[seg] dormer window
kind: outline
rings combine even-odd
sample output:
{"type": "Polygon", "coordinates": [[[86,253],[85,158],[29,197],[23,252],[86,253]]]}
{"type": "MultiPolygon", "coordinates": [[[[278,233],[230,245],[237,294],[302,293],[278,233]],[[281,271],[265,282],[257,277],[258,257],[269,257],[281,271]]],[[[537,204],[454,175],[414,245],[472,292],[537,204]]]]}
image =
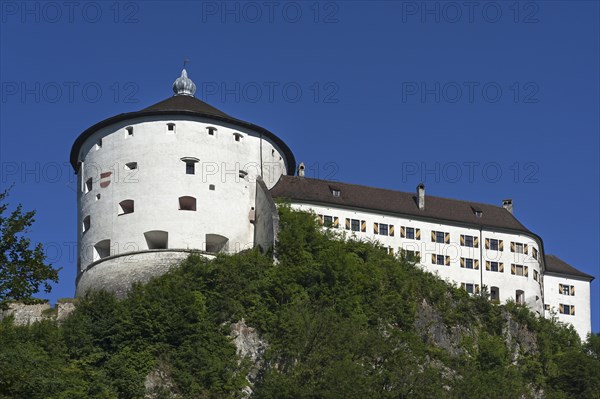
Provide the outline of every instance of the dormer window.
{"type": "Polygon", "coordinates": [[[473,212],[477,218],[481,218],[483,214],[483,213],[482,209],[476,206],[471,206],[471,208],[473,212]]]}
{"type": "Polygon", "coordinates": [[[167,132],[171,134],[174,134],[175,132],[175,123],[167,123],[167,132]]]}
{"type": "Polygon", "coordinates": [[[214,136],[216,131],[217,131],[217,128],[213,127],[208,127],[206,128],[208,135],[214,136]]]}
{"type": "Polygon", "coordinates": [[[331,187],[330,185],[330,188],[331,192],[334,197],[340,197],[341,193],[340,189],[336,187],[331,187]]]}

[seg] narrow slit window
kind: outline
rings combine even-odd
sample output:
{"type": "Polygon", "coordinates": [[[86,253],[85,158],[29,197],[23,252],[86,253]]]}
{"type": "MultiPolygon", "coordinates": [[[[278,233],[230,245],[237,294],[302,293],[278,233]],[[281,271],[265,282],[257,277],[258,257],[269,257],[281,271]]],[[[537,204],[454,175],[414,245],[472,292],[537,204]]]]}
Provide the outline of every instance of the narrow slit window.
{"type": "Polygon", "coordinates": [[[181,196],[183,197],[179,197],[179,210],[190,211],[196,211],[196,198],[189,196],[181,196]]]}
{"type": "Polygon", "coordinates": [[[125,128],[126,132],[126,137],[132,137],[133,135],[133,127],[131,126],[129,126],[125,128]]]}
{"type": "Polygon", "coordinates": [[[235,141],[238,142],[240,142],[242,137],[242,134],[238,133],[233,133],[235,141]]]}
{"type": "Polygon", "coordinates": [[[185,157],[180,159],[185,163],[185,173],[189,175],[194,175],[195,173],[195,164],[200,161],[199,160],[199,159],[192,157],[185,157]]]}
{"type": "Polygon", "coordinates": [[[98,150],[102,148],[102,139],[98,139],[95,146],[96,150],[98,150]]]}
{"type": "Polygon", "coordinates": [[[97,194],[96,197],[96,201],[100,200],[101,196],[101,194],[97,194]]]}
{"type": "Polygon", "coordinates": [[[88,193],[88,192],[92,191],[92,178],[90,178],[86,180],[84,187],[84,193],[88,193]]]}
{"type": "Polygon", "coordinates": [[[167,123],[167,132],[173,134],[175,133],[175,129],[176,129],[175,123],[167,123]]]}
{"type": "Polygon", "coordinates": [[[87,232],[89,230],[90,226],[91,219],[89,215],[83,219],[82,230],[83,233],[87,232]]]}
{"type": "Polygon", "coordinates": [[[137,162],[130,162],[125,164],[125,169],[128,170],[133,170],[137,169],[137,162]]]}
{"type": "Polygon", "coordinates": [[[213,136],[215,136],[215,134],[217,130],[217,128],[213,127],[208,127],[206,128],[208,135],[213,136]]]}
{"type": "Polygon", "coordinates": [[[121,201],[119,204],[119,211],[118,215],[120,215],[129,214],[134,212],[134,200],[129,199],[127,200],[121,201]]]}

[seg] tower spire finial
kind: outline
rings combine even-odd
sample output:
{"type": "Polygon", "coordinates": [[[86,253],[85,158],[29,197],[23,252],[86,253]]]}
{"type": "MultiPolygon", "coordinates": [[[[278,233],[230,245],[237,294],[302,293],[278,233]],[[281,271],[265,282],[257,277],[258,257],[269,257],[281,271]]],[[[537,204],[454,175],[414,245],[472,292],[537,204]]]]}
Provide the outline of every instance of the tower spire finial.
{"type": "Polygon", "coordinates": [[[176,79],[173,85],[173,90],[176,95],[182,95],[193,96],[196,90],[196,86],[192,80],[188,78],[187,73],[185,67],[189,60],[185,59],[183,63],[183,68],[180,77],[176,79]]]}

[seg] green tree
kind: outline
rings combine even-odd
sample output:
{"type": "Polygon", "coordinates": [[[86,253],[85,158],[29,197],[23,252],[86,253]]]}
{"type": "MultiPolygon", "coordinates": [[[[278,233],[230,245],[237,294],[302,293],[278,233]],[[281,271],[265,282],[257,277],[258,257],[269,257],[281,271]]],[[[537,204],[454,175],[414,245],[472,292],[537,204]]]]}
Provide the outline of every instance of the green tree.
{"type": "Polygon", "coordinates": [[[32,247],[31,241],[26,235],[34,222],[35,211],[23,212],[21,203],[7,216],[8,205],[5,200],[8,195],[8,189],[0,194],[0,303],[10,299],[17,300],[28,299],[43,286],[45,292],[50,292],[51,288],[49,281],[58,282],[58,269],[54,269],[51,264],[46,264],[46,257],[41,242],[32,247]]]}

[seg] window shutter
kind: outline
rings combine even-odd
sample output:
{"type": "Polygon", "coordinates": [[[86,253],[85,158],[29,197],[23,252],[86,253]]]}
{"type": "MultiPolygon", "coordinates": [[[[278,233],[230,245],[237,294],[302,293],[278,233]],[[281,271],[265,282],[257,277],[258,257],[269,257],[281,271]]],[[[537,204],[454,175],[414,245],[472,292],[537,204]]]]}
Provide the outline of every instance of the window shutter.
{"type": "Polygon", "coordinates": [[[378,223],[374,223],[373,227],[374,231],[374,234],[379,234],[379,225],[378,223]]]}
{"type": "Polygon", "coordinates": [[[562,294],[563,292],[563,284],[559,283],[559,294],[562,294]]]}
{"type": "Polygon", "coordinates": [[[490,247],[490,241],[487,237],[485,240],[485,249],[488,249],[489,251],[490,247]]]}
{"type": "Polygon", "coordinates": [[[445,264],[446,266],[450,266],[450,256],[446,256],[445,259],[445,264]]]}
{"type": "Polygon", "coordinates": [[[445,238],[444,240],[446,244],[449,244],[450,242],[450,233],[443,233],[445,234],[445,238]]]}
{"type": "Polygon", "coordinates": [[[460,245],[463,246],[465,245],[465,237],[464,235],[460,235],[460,245]]]}
{"type": "Polygon", "coordinates": [[[350,220],[351,219],[347,218],[345,220],[345,228],[346,230],[350,230],[350,220]]]}
{"type": "Polygon", "coordinates": [[[516,266],[515,264],[511,264],[511,274],[514,275],[516,274],[516,266]]]}
{"type": "Polygon", "coordinates": [[[421,230],[417,228],[416,231],[415,236],[417,240],[420,240],[421,238],[421,230]]]}
{"type": "Polygon", "coordinates": [[[511,252],[515,252],[515,242],[510,242],[510,250],[511,252]]]}
{"type": "Polygon", "coordinates": [[[478,237],[474,237],[473,241],[474,247],[475,248],[479,248],[479,239],[478,237]]]}
{"type": "Polygon", "coordinates": [[[524,244],[524,254],[528,254],[528,245],[526,244],[524,244]]]}
{"type": "Polygon", "coordinates": [[[334,223],[333,227],[338,228],[339,228],[339,217],[334,217],[334,223]]]}
{"type": "Polygon", "coordinates": [[[324,223],[324,218],[322,214],[318,214],[317,216],[318,218],[317,220],[320,225],[323,225],[324,223]]]}
{"type": "Polygon", "coordinates": [[[401,238],[405,238],[406,236],[405,231],[405,227],[403,226],[401,226],[400,229],[401,238]]]}
{"type": "Polygon", "coordinates": [[[575,306],[573,305],[571,305],[570,310],[570,315],[575,315],[575,306]]]}
{"type": "Polygon", "coordinates": [[[420,251],[416,251],[415,253],[417,258],[418,257],[420,261],[420,251]]]}
{"type": "Polygon", "coordinates": [[[466,284],[465,283],[461,283],[461,288],[465,290],[466,290],[466,284]]]}
{"type": "Polygon", "coordinates": [[[499,240],[499,251],[504,251],[503,240],[499,240]]]}
{"type": "Polygon", "coordinates": [[[570,292],[571,296],[575,296],[575,286],[571,286],[570,288],[570,292]]]}
{"type": "Polygon", "coordinates": [[[436,256],[435,254],[431,254],[431,256],[432,264],[436,264],[436,256]]]}
{"type": "Polygon", "coordinates": [[[475,284],[475,294],[479,294],[480,292],[480,288],[479,284],[475,284]]]}
{"type": "Polygon", "coordinates": [[[394,255],[394,248],[390,247],[389,248],[389,253],[390,255],[394,255]]]}
{"type": "Polygon", "coordinates": [[[435,231],[431,231],[431,240],[432,242],[436,242],[436,233],[435,231]]]}
{"type": "Polygon", "coordinates": [[[499,272],[502,272],[503,274],[504,270],[504,265],[503,263],[499,263],[499,272]]]}
{"type": "Polygon", "coordinates": [[[389,225],[388,230],[389,236],[394,236],[394,225],[389,225]]]}
{"type": "Polygon", "coordinates": [[[527,277],[528,277],[528,266],[524,266],[524,276],[527,277]]]}
{"type": "Polygon", "coordinates": [[[479,260],[475,259],[474,262],[474,269],[478,270],[480,265],[480,264],[479,260]]]}
{"type": "Polygon", "coordinates": [[[366,232],[366,221],[362,220],[361,223],[361,232],[366,232]]]}
{"type": "Polygon", "coordinates": [[[564,308],[563,304],[559,304],[559,313],[563,314],[564,312],[564,308]]]}
{"type": "Polygon", "coordinates": [[[463,268],[465,267],[465,258],[462,258],[461,256],[460,261],[460,267],[463,268]]]}
{"type": "Polygon", "coordinates": [[[491,270],[491,263],[490,261],[486,261],[486,270],[489,271],[491,270]]]}

